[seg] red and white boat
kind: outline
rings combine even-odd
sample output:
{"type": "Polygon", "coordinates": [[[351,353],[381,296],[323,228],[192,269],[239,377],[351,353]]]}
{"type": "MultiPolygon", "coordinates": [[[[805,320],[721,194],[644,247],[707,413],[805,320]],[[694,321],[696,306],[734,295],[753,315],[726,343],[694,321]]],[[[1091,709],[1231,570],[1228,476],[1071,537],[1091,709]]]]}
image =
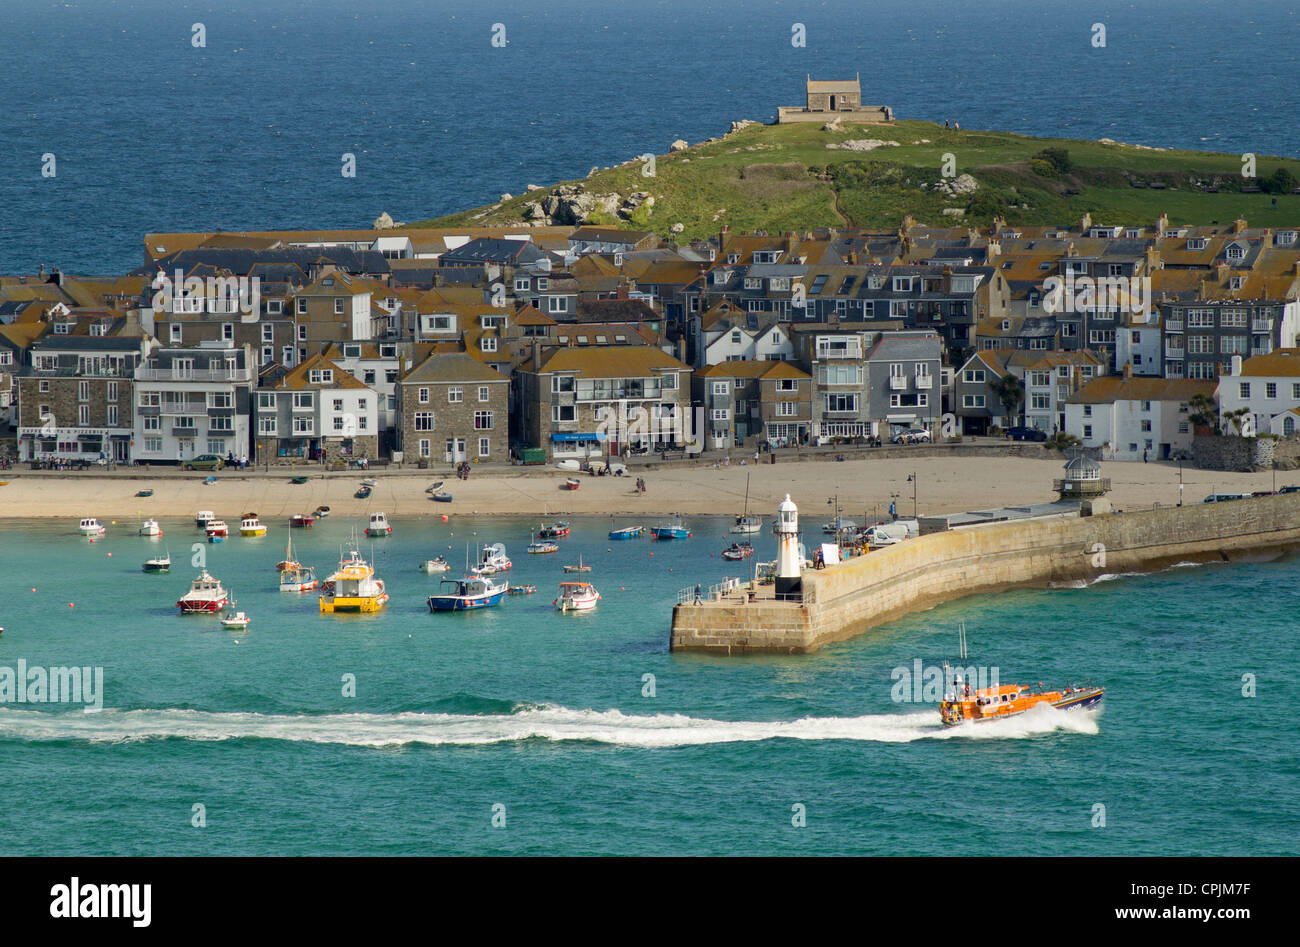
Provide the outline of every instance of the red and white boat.
{"type": "Polygon", "coordinates": [[[314,515],[300,513],[292,516],[290,523],[291,528],[308,528],[313,527],[315,519],[314,515]]]}
{"type": "Polygon", "coordinates": [[[203,570],[193,582],[190,590],[183,595],[176,603],[182,614],[203,613],[216,613],[228,603],[228,593],[219,581],[203,570]]]}
{"type": "Polygon", "coordinates": [[[229,528],[227,524],[224,520],[214,519],[208,522],[205,528],[206,536],[209,542],[221,542],[229,536],[229,528]]]}

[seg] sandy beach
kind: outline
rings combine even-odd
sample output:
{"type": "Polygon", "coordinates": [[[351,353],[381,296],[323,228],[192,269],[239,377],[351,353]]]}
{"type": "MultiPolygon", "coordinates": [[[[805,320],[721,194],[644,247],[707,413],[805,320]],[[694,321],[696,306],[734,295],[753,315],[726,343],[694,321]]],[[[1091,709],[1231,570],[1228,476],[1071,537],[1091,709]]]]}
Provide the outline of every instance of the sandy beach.
{"type": "MultiPolygon", "coordinates": [[[[998,456],[952,456],[918,451],[907,456],[825,461],[787,461],[715,468],[707,464],[634,468],[627,477],[582,477],[578,491],[563,490],[565,474],[555,470],[508,468],[474,471],[466,482],[442,472],[409,470],[372,472],[379,483],[368,500],[353,498],[363,474],[310,472],[307,484],[289,483],[294,471],[222,471],[216,484],[204,485],[204,474],[129,470],[108,474],[8,471],[0,475],[0,518],[96,516],[104,520],[143,517],[192,517],[197,510],[212,510],[228,520],[247,510],[256,511],[271,527],[285,525],[291,515],[327,504],[335,517],[359,517],[379,509],[391,516],[609,514],[637,519],[667,513],[733,515],[742,512],[748,474],[750,510],[768,516],[787,492],[809,516],[830,518],[837,494],[844,517],[871,522],[885,517],[894,493],[900,518],[913,514],[913,488],[907,477],[917,472],[917,508],[921,516],[1055,500],[1051,482],[1062,475],[1061,460],[998,456]],[[440,479],[454,496],[452,504],[433,503],[425,489],[440,479]],[[635,477],[647,478],[647,494],[635,494],[635,477]],[[143,489],[153,489],[153,497],[135,497],[143,489]]],[[[1178,503],[1179,468],[1175,463],[1103,463],[1102,476],[1112,478],[1111,502],[1120,510],[1178,503]]],[[[1183,468],[1185,503],[1200,503],[1210,492],[1247,492],[1272,489],[1273,473],[1228,473],[1183,468]]],[[[1277,487],[1300,481],[1300,471],[1278,471],[1277,487]]]]}

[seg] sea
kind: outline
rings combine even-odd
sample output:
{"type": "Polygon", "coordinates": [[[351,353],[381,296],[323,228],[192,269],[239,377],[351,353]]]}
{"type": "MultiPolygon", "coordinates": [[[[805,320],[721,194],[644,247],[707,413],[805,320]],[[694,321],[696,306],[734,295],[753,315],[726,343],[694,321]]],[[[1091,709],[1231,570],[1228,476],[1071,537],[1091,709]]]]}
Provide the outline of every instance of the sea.
{"type": "Polygon", "coordinates": [[[958,122],[962,127],[1262,155],[1300,155],[1295,109],[1300,73],[1300,10],[1287,0],[1223,4],[1201,0],[1100,0],[997,0],[976,4],[929,0],[889,5],[851,0],[638,0],[631,2],[500,0],[486,6],[435,0],[311,0],[0,0],[0,273],[35,273],[41,264],[71,273],[113,274],[143,265],[143,234],[168,231],[367,227],[383,212],[408,223],[494,202],[502,193],[574,178],[647,152],[664,153],[676,138],[694,142],[724,134],[734,119],[773,120],[778,106],[803,104],[804,78],[860,78],[864,103],[890,105],[899,117],[958,122]],[[355,177],[342,175],[345,154],[355,158],[355,177]]]}
{"type": "MultiPolygon", "coordinates": [[[[608,531],[631,520],[577,516],[557,555],[526,555],[535,519],[457,516],[393,518],[393,536],[361,543],[392,595],[379,615],[321,616],[315,594],[279,593],[274,566],[284,555],[288,524],[273,521],[268,536],[206,544],[191,520],[162,520],[162,538],[139,538],[137,520],[108,522],[106,535],[91,543],[70,520],[5,520],[0,530],[0,672],[78,666],[103,686],[77,703],[18,702],[16,686],[0,709],[0,831],[8,854],[49,855],[1024,855],[1297,855],[1299,741],[1292,711],[1300,700],[1294,656],[1298,560],[1187,567],[1152,575],[1107,576],[1089,586],[1019,590],[952,601],[810,655],[728,657],[668,652],[668,625],[675,602],[753,568],[719,558],[730,539],[726,517],[688,518],[691,539],[610,541],[608,531]],[[948,659],[1013,684],[1093,682],[1107,688],[1100,712],[1048,711],[947,730],[923,681],[948,659]],[[507,580],[538,589],[477,613],[431,614],[425,601],[441,580],[418,566],[436,554],[461,568],[481,543],[503,542],[514,563],[507,580]],[[246,632],[227,632],[213,616],[178,616],[174,603],[204,564],[253,620],[246,632]],[[603,599],[592,613],[560,615],[551,604],[565,565],[582,559],[603,599]],[[169,575],[143,574],[142,563],[163,550],[173,559],[169,575]],[[969,656],[959,662],[959,629],[964,628],[969,656]]],[[[357,523],[331,518],[293,534],[295,556],[327,575],[357,523]]],[[[773,536],[754,536],[759,559],[775,557],[773,536]]]]}
{"type": "MultiPolygon", "coordinates": [[[[0,704],[0,833],[7,853],[36,855],[581,854],[660,855],[1246,855],[1299,853],[1296,631],[1300,559],[1190,567],[1060,589],[1025,589],[956,600],[806,656],[718,657],[668,652],[670,610],[679,597],[746,571],[717,557],[728,540],[725,518],[695,517],[689,541],[610,543],[607,517],[576,518],[558,556],[526,556],[534,519],[397,517],[393,537],[366,545],[393,598],[378,616],[320,616],[314,597],[278,593],[274,580],[287,529],[207,547],[188,520],[165,520],[162,540],[136,537],[137,522],[116,522],[93,544],[68,520],[0,519],[0,668],[102,668],[102,709],[12,700],[0,704]],[[907,675],[958,658],[958,628],[965,627],[971,663],[1023,684],[1092,680],[1107,687],[1101,712],[1040,714],[950,731],[907,675]],[[509,578],[539,590],[475,615],[430,615],[424,601],[438,582],[416,566],[439,552],[461,566],[468,546],[500,541],[517,563],[509,578]],[[201,554],[254,620],[244,634],[175,611],[201,554]],[[582,556],[604,598],[593,614],[559,616],[550,605],[564,564],[582,556]],[[141,562],[163,547],[177,564],[169,576],[143,575],[141,562]]],[[[0,272],[119,273],[140,265],[146,231],[365,227],[384,210],[400,222],[431,218],[653,151],[722,134],[734,119],[772,120],[778,105],[801,103],[804,77],[861,77],[864,101],[891,105],[899,116],[1035,134],[1294,157],[1300,150],[1295,111],[1300,24],[1294,4],[1037,0],[889,5],[831,0],[455,2],[0,0],[0,272]]],[[[353,523],[329,520],[296,536],[300,557],[328,573],[353,523]]]]}

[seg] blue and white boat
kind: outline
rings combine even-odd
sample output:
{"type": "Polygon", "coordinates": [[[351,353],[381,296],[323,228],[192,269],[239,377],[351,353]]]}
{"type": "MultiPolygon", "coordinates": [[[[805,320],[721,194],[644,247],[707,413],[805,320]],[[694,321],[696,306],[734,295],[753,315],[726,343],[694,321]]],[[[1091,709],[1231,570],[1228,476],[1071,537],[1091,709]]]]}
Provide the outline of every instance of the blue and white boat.
{"type": "Polygon", "coordinates": [[[510,587],[507,581],[498,582],[489,577],[475,576],[468,576],[460,579],[447,578],[442,580],[441,585],[445,590],[428,598],[428,604],[431,612],[471,610],[498,606],[510,587]]]}
{"type": "Polygon", "coordinates": [[[652,533],[656,539],[683,539],[690,538],[692,534],[682,523],[680,515],[676,515],[666,523],[660,524],[652,527],[652,533]]]}
{"type": "Polygon", "coordinates": [[[612,540],[628,540],[639,537],[644,532],[644,527],[640,525],[636,525],[613,530],[609,532],[608,537],[612,540]]]}

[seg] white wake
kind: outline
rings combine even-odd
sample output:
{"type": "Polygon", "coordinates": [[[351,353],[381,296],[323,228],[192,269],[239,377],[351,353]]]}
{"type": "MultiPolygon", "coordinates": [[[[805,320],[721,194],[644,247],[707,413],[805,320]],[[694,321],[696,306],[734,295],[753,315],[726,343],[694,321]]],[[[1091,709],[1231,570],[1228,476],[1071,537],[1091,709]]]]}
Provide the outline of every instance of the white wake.
{"type": "Polygon", "coordinates": [[[557,706],[526,707],[509,714],[481,715],[403,713],[391,714],[267,715],[252,713],[218,713],[184,709],[105,710],[98,713],[25,711],[0,708],[0,739],[27,741],[79,741],[105,743],[164,739],[203,741],[254,739],[377,747],[408,745],[478,745],[530,740],[583,741],[642,748],[689,746],[784,739],[903,743],[926,739],[1019,739],[1056,731],[1097,734],[1097,712],[1068,712],[1041,705],[1023,716],[947,729],[940,724],[936,709],[910,713],[851,717],[811,717],[788,721],[723,721],[676,714],[626,715],[618,710],[574,710],[557,706]]]}

